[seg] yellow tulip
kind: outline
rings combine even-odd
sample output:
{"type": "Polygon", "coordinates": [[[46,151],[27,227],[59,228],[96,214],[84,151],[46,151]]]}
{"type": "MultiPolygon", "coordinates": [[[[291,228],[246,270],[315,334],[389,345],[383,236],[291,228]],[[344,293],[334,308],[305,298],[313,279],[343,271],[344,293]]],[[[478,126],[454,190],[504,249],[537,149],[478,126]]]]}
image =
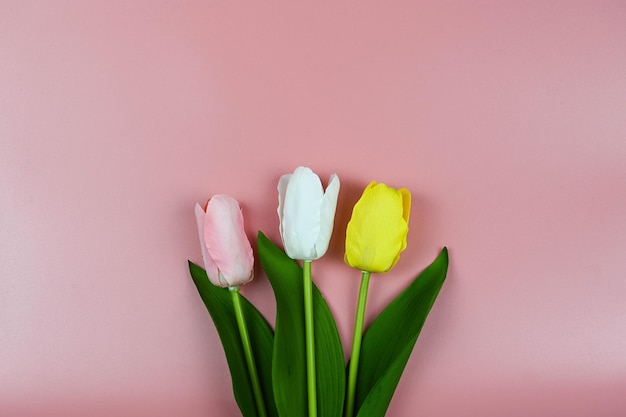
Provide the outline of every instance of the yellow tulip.
{"type": "Polygon", "coordinates": [[[373,181],[365,188],[362,196],[355,205],[346,232],[346,243],[345,262],[351,266],[367,272],[380,273],[388,272],[398,261],[401,253],[406,247],[407,243],[408,224],[411,202],[410,192],[405,188],[395,189],[384,184],[373,181]]]}

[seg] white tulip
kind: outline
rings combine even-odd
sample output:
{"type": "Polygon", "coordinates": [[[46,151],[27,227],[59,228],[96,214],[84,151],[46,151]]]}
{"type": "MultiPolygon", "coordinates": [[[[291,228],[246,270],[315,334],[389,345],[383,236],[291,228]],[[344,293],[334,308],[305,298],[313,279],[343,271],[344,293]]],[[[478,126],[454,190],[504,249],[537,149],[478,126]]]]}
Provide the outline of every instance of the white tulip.
{"type": "Polygon", "coordinates": [[[330,177],[328,185],[325,192],[319,177],[310,169],[306,167],[299,167],[291,174],[282,175],[278,184],[279,201],[278,212],[281,238],[287,255],[292,259],[310,261],[318,259],[326,253],[332,232],[340,184],[339,178],[334,173],[330,177]]]}

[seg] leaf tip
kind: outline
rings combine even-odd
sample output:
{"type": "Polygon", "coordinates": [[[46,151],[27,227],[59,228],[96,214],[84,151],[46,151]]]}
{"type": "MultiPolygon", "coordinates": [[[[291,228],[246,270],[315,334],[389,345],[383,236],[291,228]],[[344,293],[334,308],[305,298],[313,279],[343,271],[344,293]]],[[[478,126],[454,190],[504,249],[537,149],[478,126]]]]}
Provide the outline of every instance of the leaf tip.
{"type": "Polygon", "coordinates": [[[188,264],[188,267],[191,272],[193,272],[194,269],[197,268],[197,265],[190,260],[187,260],[188,264]]]}
{"type": "Polygon", "coordinates": [[[448,248],[445,246],[444,246],[440,253],[439,258],[441,258],[444,263],[445,263],[446,267],[446,269],[449,264],[449,257],[448,248]]]}
{"type": "Polygon", "coordinates": [[[260,230],[259,229],[257,236],[257,238],[259,242],[263,241],[267,241],[269,240],[265,234],[260,230]]]}

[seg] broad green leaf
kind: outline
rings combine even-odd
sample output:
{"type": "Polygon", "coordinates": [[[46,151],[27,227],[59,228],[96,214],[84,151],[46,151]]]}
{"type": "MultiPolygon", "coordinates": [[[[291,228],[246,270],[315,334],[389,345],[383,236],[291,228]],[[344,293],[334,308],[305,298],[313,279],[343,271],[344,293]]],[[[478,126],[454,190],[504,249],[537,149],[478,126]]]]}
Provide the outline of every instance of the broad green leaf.
{"type": "MultiPolygon", "coordinates": [[[[258,417],[256,406],[238,326],[230,292],[227,288],[221,288],[211,284],[204,269],[194,264],[189,262],[190,273],[202,299],[215,325],[222,343],[231,375],[234,395],[238,405],[244,417],[258,417]]],[[[272,366],[273,334],[269,325],[257,309],[242,296],[242,307],[248,330],[262,390],[268,417],[278,417],[273,397],[271,374],[272,366]]]]}
{"type": "MultiPolygon", "coordinates": [[[[258,251],[262,266],[268,277],[275,293],[277,311],[274,344],[273,371],[273,380],[276,404],[280,417],[304,417],[308,415],[306,377],[306,363],[303,288],[303,273],[301,267],[268,239],[263,233],[259,231],[258,242],[258,251]]],[[[318,288],[313,284],[314,323],[316,358],[316,377],[318,412],[318,417],[342,417],[345,391],[345,368],[342,346],[334,319],[318,288]]]]}
{"type": "Polygon", "coordinates": [[[444,282],[448,266],[448,253],[445,247],[434,262],[429,266],[394,300],[386,307],[365,332],[361,348],[355,399],[355,409],[357,417],[381,417],[385,414],[409,357],[429,312],[444,282]]]}

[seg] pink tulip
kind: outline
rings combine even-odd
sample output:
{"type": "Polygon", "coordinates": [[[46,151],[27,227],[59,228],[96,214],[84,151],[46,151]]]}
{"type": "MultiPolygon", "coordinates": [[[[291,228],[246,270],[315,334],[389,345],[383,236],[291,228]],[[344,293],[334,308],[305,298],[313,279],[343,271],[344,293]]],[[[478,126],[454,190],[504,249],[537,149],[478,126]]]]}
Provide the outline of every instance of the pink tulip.
{"type": "Polygon", "coordinates": [[[207,274],[210,280],[214,285],[222,287],[232,287],[247,283],[253,278],[253,252],[249,241],[245,233],[242,212],[238,202],[230,196],[220,194],[212,197],[203,208],[197,203],[195,210],[203,258],[207,274]]]}

